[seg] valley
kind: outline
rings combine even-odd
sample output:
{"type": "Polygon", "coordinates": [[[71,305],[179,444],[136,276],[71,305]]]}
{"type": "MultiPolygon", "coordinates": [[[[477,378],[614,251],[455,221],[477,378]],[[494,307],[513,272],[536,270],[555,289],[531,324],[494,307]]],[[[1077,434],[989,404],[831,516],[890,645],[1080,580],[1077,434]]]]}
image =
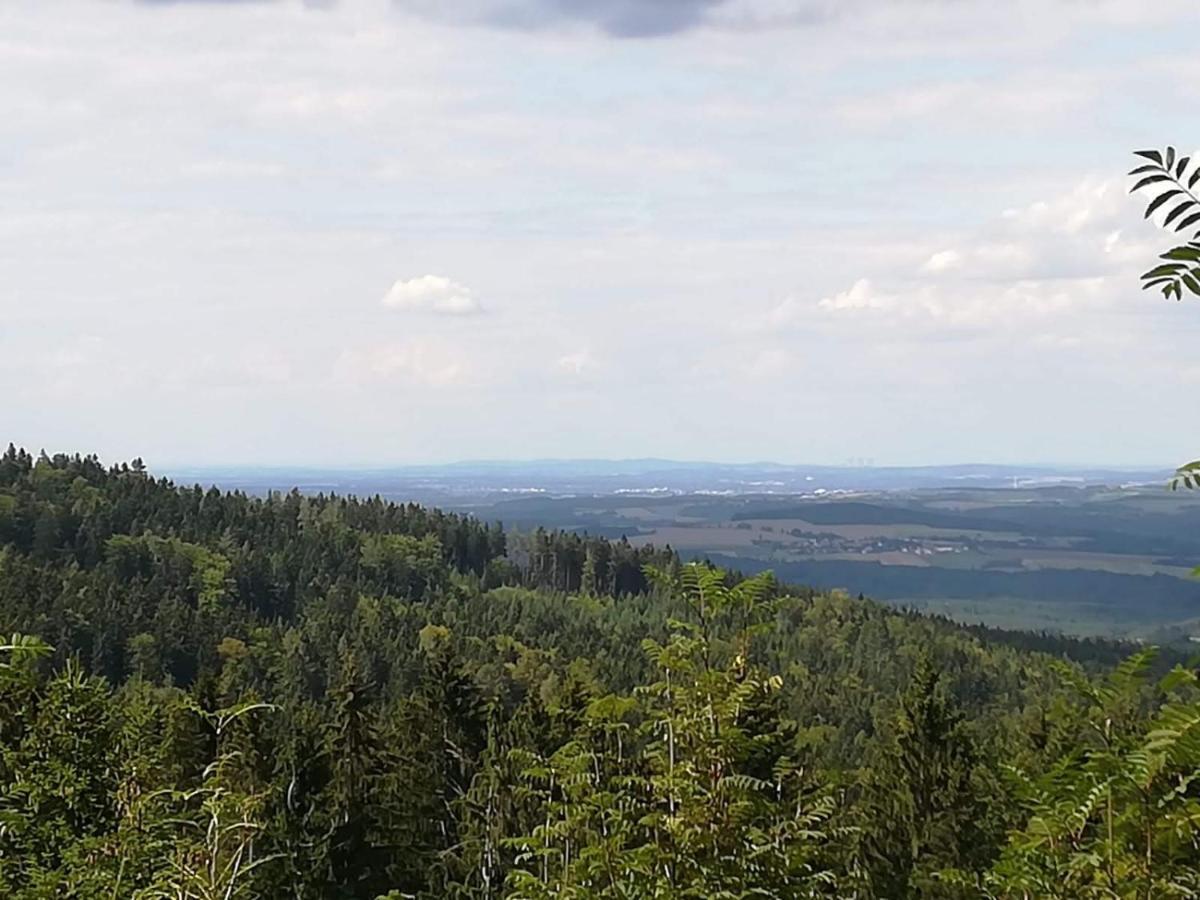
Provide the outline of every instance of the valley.
{"type": "Polygon", "coordinates": [[[858,467],[740,466],[659,461],[472,464],[380,471],[197,471],[174,473],[260,494],[298,486],[303,493],[350,492],[394,500],[429,502],[499,523],[513,533],[558,529],[676,550],[683,558],[704,559],[747,573],[770,570],[787,582],[825,589],[838,589],[973,624],[1090,636],[1110,636],[1174,643],[1200,633],[1200,582],[1190,576],[1200,559],[1200,501],[1193,494],[1167,491],[1164,472],[971,466],[878,469],[858,467]]]}

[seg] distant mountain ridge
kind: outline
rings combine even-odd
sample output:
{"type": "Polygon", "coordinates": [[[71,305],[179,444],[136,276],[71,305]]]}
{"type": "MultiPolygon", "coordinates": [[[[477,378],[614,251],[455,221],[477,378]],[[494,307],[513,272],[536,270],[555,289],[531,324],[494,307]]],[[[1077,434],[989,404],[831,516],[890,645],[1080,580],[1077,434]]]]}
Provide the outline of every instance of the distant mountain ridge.
{"type": "Polygon", "coordinates": [[[836,491],[885,491],[959,487],[996,488],[1060,484],[1108,485],[1165,483],[1172,471],[1169,467],[1123,467],[983,464],[979,463],[913,466],[838,466],[773,463],[721,463],[644,458],[617,460],[591,459],[483,460],[439,464],[363,467],[266,466],[200,466],[166,469],[175,481],[204,483],[256,492],[296,488],[306,492],[327,491],[409,497],[429,502],[456,498],[521,493],[606,495],[614,492],[766,494],[806,494],[836,491]]]}

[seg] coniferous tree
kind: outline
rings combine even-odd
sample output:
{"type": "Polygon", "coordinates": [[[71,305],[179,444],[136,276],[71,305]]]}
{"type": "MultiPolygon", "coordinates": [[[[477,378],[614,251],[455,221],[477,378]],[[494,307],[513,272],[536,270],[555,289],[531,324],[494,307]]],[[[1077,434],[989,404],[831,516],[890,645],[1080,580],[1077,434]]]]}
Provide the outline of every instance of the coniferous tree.
{"type": "Polygon", "coordinates": [[[987,833],[988,807],[980,783],[979,754],[961,713],[955,708],[941,685],[941,676],[925,657],[921,657],[894,714],[883,730],[887,736],[868,761],[864,774],[861,834],[863,864],[874,896],[882,898],[934,897],[958,894],[940,884],[938,874],[945,869],[979,871],[988,863],[987,850],[995,845],[994,836],[987,833]]]}

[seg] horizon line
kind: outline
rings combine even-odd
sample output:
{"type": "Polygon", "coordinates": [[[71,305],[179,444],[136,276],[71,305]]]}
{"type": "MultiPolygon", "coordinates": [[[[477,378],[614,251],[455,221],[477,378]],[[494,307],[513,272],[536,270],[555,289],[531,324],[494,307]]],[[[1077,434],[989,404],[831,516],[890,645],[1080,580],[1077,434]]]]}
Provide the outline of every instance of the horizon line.
{"type": "Polygon", "coordinates": [[[147,467],[178,471],[230,471],[399,472],[403,471],[479,467],[529,467],[543,465],[610,465],[650,464],[689,467],[806,469],[852,471],[946,469],[1051,470],[1066,472],[1095,471],[1174,471],[1177,465],[1165,463],[1103,463],[1071,462],[986,462],[974,461],[914,463],[859,463],[781,462],[773,460],[727,461],[646,456],[642,457],[540,457],[459,459],[441,462],[365,462],[343,463],[289,462],[177,462],[157,464],[146,463],[147,467]]]}

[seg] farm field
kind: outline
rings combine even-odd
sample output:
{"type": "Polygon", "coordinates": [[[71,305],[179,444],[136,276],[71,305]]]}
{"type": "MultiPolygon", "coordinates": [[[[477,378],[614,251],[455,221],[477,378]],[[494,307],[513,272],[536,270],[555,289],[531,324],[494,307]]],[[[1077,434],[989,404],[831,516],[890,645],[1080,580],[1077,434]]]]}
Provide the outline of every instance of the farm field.
{"type": "Polygon", "coordinates": [[[1200,501],[1153,485],[1124,488],[1062,487],[975,490],[947,489],[810,496],[535,497],[498,503],[484,509],[515,528],[558,527],[624,537],[636,544],[669,545],[688,558],[704,558],[748,572],[770,569],[785,580],[864,595],[973,623],[1091,635],[1114,635],[1164,641],[1184,640],[1200,629],[1200,583],[1190,575],[1200,560],[1200,501]]]}
{"type": "Polygon", "coordinates": [[[1200,581],[1190,575],[1200,561],[1200,497],[1165,490],[1166,472],[1071,472],[953,467],[941,470],[827,470],[799,467],[738,467],[635,461],[619,463],[480,464],[391,471],[256,471],[198,473],[203,480],[256,493],[297,488],[304,493],[339,492],[429,503],[502,523],[515,541],[541,527],[673,548],[685,558],[706,558],[745,572],[770,569],[789,582],[862,594],[891,603],[932,611],[964,622],[1077,634],[1119,636],[1158,641],[1185,641],[1200,634],[1200,581]]]}

